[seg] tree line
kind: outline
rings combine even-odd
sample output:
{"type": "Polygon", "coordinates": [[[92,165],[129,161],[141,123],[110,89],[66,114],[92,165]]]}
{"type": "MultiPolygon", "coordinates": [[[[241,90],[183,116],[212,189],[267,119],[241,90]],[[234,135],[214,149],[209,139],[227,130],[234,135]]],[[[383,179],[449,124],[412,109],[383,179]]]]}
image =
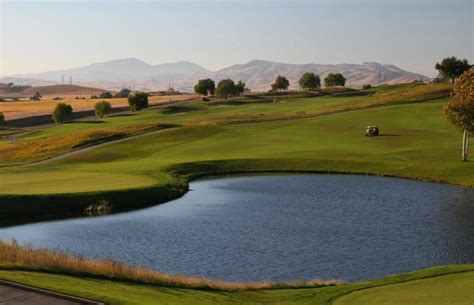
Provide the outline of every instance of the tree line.
{"type": "MultiPolygon", "coordinates": [[[[214,81],[211,79],[201,79],[194,87],[195,93],[205,96],[216,96],[226,98],[232,96],[240,96],[245,90],[245,83],[240,80],[236,83],[231,79],[222,79],[216,86],[214,81]]],[[[319,75],[309,72],[305,72],[298,81],[301,88],[312,91],[320,89],[321,85],[321,80],[319,75]]],[[[339,86],[345,86],[346,78],[340,73],[330,73],[324,80],[326,87],[339,86]]],[[[278,75],[275,80],[271,85],[271,91],[287,90],[290,84],[289,80],[284,76],[278,75]]]]}

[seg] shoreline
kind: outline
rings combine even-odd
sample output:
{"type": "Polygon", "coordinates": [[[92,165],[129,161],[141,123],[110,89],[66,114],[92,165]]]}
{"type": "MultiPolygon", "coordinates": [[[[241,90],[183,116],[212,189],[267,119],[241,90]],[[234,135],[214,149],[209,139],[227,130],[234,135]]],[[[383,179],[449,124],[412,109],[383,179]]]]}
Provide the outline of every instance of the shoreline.
{"type": "Polygon", "coordinates": [[[173,183],[162,185],[157,184],[149,187],[79,193],[37,194],[0,194],[0,228],[3,228],[39,222],[85,217],[95,217],[128,212],[154,206],[175,200],[187,194],[191,182],[198,180],[240,176],[320,174],[366,176],[382,177],[413,180],[419,182],[445,184],[460,188],[473,189],[474,185],[465,185],[452,182],[422,177],[404,176],[386,173],[308,169],[291,169],[287,168],[275,169],[265,169],[233,170],[231,165],[228,169],[224,167],[240,162],[249,162],[264,165],[267,160],[234,160],[230,161],[215,161],[178,164],[167,168],[167,172],[174,178],[173,183]],[[185,170],[188,168],[199,167],[198,171],[185,170]]]}

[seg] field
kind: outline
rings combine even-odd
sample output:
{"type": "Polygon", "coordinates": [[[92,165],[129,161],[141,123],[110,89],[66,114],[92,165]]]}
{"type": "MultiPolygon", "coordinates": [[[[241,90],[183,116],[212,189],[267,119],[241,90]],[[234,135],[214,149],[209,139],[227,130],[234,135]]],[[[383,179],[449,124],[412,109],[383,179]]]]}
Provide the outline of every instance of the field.
{"type": "MultiPolygon", "coordinates": [[[[0,222],[31,221],[38,217],[65,217],[81,215],[87,210],[105,202],[115,211],[133,209],[175,198],[188,191],[188,181],[205,175],[266,172],[328,172],[382,175],[474,186],[474,162],[460,162],[461,134],[444,119],[442,108],[449,97],[450,85],[431,85],[409,84],[369,89],[369,94],[329,95],[300,94],[289,96],[254,96],[225,100],[215,100],[156,108],[127,116],[113,116],[100,120],[71,123],[19,133],[16,142],[0,144],[0,197],[0,222]],[[378,125],[382,135],[375,138],[364,137],[367,125],[378,125]]],[[[0,278],[116,304],[249,304],[400,304],[400,298],[409,299],[414,304],[445,304],[447,295],[456,304],[473,304],[472,296],[468,293],[474,285],[474,266],[468,265],[439,267],[365,282],[326,287],[228,290],[223,288],[179,286],[123,277],[116,271],[99,273],[92,271],[80,274],[74,269],[39,263],[34,261],[0,263],[0,278]],[[453,294],[442,293],[449,289],[453,294]]]]}
{"type": "MultiPolygon", "coordinates": [[[[90,110],[94,108],[95,103],[103,99],[91,99],[90,97],[83,99],[75,99],[75,96],[69,95],[60,100],[53,100],[54,96],[47,96],[39,101],[20,101],[12,102],[14,101],[0,102],[0,112],[4,114],[6,120],[10,120],[15,119],[38,115],[51,114],[55,107],[59,103],[66,103],[71,105],[74,111],[79,111],[90,110]]],[[[192,95],[174,95],[170,96],[156,96],[150,97],[149,101],[151,105],[155,105],[172,101],[176,101],[192,99],[192,95]]],[[[112,107],[123,107],[128,106],[127,98],[114,98],[106,100],[112,104],[112,107]]]]}

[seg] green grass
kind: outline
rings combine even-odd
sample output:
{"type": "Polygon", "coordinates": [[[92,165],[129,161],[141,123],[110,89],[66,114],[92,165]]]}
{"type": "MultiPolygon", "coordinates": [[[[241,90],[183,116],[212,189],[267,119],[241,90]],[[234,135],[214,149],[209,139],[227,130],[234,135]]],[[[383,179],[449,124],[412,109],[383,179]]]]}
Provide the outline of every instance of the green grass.
{"type": "Polygon", "coordinates": [[[466,272],[435,277],[421,280],[417,280],[357,291],[342,297],[333,303],[335,305],[356,305],[360,304],[369,305],[389,305],[408,304],[413,305],[436,304],[449,304],[472,305],[474,301],[474,272],[466,272]]]}
{"type": "MultiPolygon", "coordinates": [[[[180,123],[182,127],[164,130],[138,138],[93,149],[49,163],[29,166],[0,168],[0,215],[11,220],[21,217],[40,216],[75,212],[79,213],[96,201],[106,200],[124,209],[134,208],[175,198],[187,190],[185,186],[190,179],[205,175],[250,172],[334,172],[385,175],[474,186],[474,162],[460,162],[461,134],[443,118],[442,106],[447,100],[430,91],[431,86],[411,85],[377,88],[370,99],[364,96],[348,97],[280,97],[277,104],[266,99],[246,98],[223,102],[196,103],[150,110],[135,115],[105,118],[102,123],[74,123],[38,130],[19,138],[26,142],[75,135],[80,132],[153,123],[180,123]],[[364,134],[366,125],[378,125],[381,131],[381,137],[366,138],[364,134]],[[318,116],[295,119],[296,111],[318,116]]],[[[418,297],[416,290],[426,291],[426,296],[446,286],[458,293],[451,300],[464,304],[463,298],[472,284],[474,272],[454,273],[474,270],[472,265],[437,268],[365,282],[332,287],[304,289],[281,289],[235,292],[174,288],[81,275],[55,274],[5,268],[0,271],[1,278],[116,304],[328,304],[344,295],[339,304],[370,304],[363,298],[376,299],[383,298],[389,303],[398,296],[418,297]]],[[[439,298],[420,300],[420,304],[445,304],[445,299],[439,298]]]]}
{"type": "Polygon", "coordinates": [[[138,304],[142,305],[151,304],[308,304],[320,305],[339,304],[419,304],[442,305],[448,304],[465,305],[471,305],[474,301],[474,297],[471,292],[474,287],[474,265],[459,265],[432,268],[406,274],[393,276],[370,281],[336,286],[317,288],[255,290],[235,292],[227,292],[216,290],[205,290],[167,287],[136,282],[122,281],[84,275],[78,276],[5,268],[0,268],[0,278],[33,286],[113,304],[138,304]]]}
{"type": "MultiPolygon", "coordinates": [[[[86,187],[90,191],[105,190],[117,183],[112,176],[118,174],[131,174],[130,178],[119,183],[128,183],[127,188],[142,187],[150,184],[150,177],[158,184],[169,182],[169,168],[182,164],[212,162],[216,172],[243,171],[303,170],[368,173],[450,182],[465,185],[474,185],[474,163],[459,162],[459,148],[461,144],[461,135],[442,117],[442,105],[445,100],[439,100],[434,102],[376,108],[332,115],[311,119],[283,121],[240,125],[216,125],[190,126],[162,131],[151,135],[95,149],[49,164],[28,167],[0,169],[0,194],[24,194],[26,189],[31,189],[30,193],[50,193],[46,186],[35,186],[33,182],[40,181],[46,177],[59,177],[63,174],[74,175],[75,179],[65,179],[51,186],[65,192],[74,192],[86,182],[91,172],[108,177],[97,184],[91,183],[86,187]],[[380,127],[382,136],[377,138],[366,138],[364,134],[366,125],[376,125],[380,127]]],[[[189,175],[197,167],[187,166],[189,175]]]]}
{"type": "MultiPolygon", "coordinates": [[[[192,178],[204,175],[251,172],[297,171],[354,173],[396,176],[474,186],[474,162],[459,162],[461,136],[444,118],[442,108],[447,98],[431,100],[425,99],[446,93],[446,85],[410,85],[410,89],[389,93],[380,99],[367,101],[365,97],[300,97],[284,96],[278,103],[257,97],[225,101],[220,100],[155,109],[134,115],[108,118],[103,124],[73,123],[44,129],[25,136],[22,141],[45,141],[52,144],[59,135],[62,139],[79,138],[76,134],[100,128],[124,128],[146,124],[181,123],[182,127],[164,130],[140,137],[82,152],[50,163],[19,167],[0,168],[0,212],[12,219],[11,203],[22,201],[14,207],[28,203],[28,209],[18,209],[24,212],[29,209],[32,215],[42,213],[42,207],[58,201],[61,194],[78,194],[67,198],[68,204],[59,204],[57,210],[67,211],[71,205],[86,208],[94,201],[111,200],[111,194],[121,190],[177,187],[180,193],[186,191],[184,185],[192,178]],[[343,110],[342,112],[289,120],[283,115],[304,109],[318,113],[317,108],[323,111],[343,110]],[[225,124],[235,110],[256,117],[252,123],[225,124]],[[368,139],[364,135],[366,125],[378,125],[382,136],[368,139]],[[259,121],[259,111],[265,111],[264,116],[279,116],[277,121],[259,121]],[[86,202],[82,199],[86,194],[90,198],[86,202]]],[[[144,203],[149,194],[139,199],[126,198],[131,202],[144,203]]],[[[115,205],[123,206],[124,201],[115,205]]]]}

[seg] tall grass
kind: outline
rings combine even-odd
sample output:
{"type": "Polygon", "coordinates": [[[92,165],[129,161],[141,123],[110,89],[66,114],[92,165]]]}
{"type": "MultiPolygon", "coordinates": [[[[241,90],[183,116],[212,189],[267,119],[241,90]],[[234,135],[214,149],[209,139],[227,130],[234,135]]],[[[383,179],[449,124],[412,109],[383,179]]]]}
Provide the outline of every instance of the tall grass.
{"type": "Polygon", "coordinates": [[[332,286],[344,283],[339,280],[304,280],[281,282],[272,281],[250,282],[229,282],[209,279],[201,277],[187,277],[180,275],[173,275],[143,268],[135,267],[114,261],[106,260],[93,260],[87,259],[81,256],[76,256],[63,252],[44,249],[36,249],[29,245],[19,245],[15,240],[8,242],[0,240],[0,268],[20,269],[67,274],[82,276],[92,276],[159,285],[164,286],[228,291],[239,291],[278,288],[299,288],[332,286]]]}

